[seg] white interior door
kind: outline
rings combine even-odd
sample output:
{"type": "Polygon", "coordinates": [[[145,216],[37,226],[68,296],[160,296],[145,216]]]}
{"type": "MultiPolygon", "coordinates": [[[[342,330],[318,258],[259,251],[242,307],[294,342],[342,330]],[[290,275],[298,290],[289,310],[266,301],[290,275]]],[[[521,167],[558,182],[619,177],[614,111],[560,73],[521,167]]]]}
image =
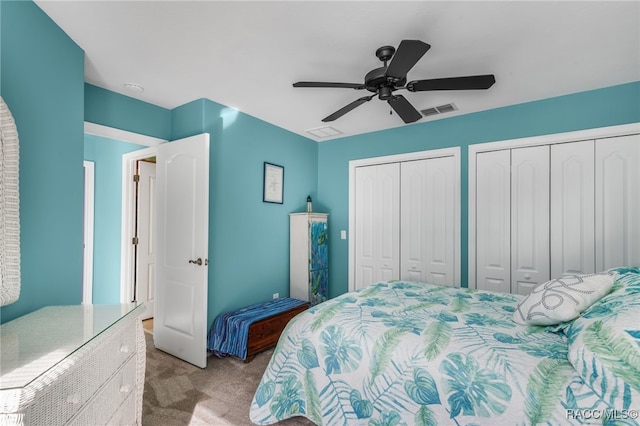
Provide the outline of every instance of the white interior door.
{"type": "Polygon", "coordinates": [[[549,214],[549,146],[539,146],[513,149],[511,155],[511,292],[519,294],[528,295],[534,287],[550,279],[549,214]]]}
{"type": "Polygon", "coordinates": [[[597,140],[596,145],[595,165],[596,171],[595,189],[596,207],[596,270],[600,271],[610,268],[622,266],[636,266],[640,264],[640,170],[640,135],[633,135],[597,140]]]}
{"type": "Polygon", "coordinates": [[[374,282],[399,278],[399,203],[400,199],[399,184],[399,163],[391,163],[380,165],[361,167],[356,168],[355,211],[356,220],[355,247],[355,289],[363,288],[374,282]]]}
{"type": "Polygon", "coordinates": [[[202,134],[158,146],[156,173],[157,183],[157,226],[154,343],[157,348],[202,368],[206,367],[206,359],[208,252],[209,146],[209,134],[202,134]]]}
{"type": "Polygon", "coordinates": [[[476,160],[476,276],[477,289],[511,293],[511,209],[510,150],[497,151],[477,153],[476,160]]]}
{"type": "Polygon", "coordinates": [[[585,274],[595,272],[595,251],[594,186],[595,173],[594,164],[594,140],[576,142],[551,145],[550,224],[551,278],[555,278],[565,274],[585,274]]]}
{"type": "Polygon", "coordinates": [[[136,301],[145,303],[147,309],[140,318],[145,319],[154,317],[155,305],[154,295],[155,289],[155,239],[156,217],[156,164],[148,161],[138,161],[138,174],[139,178],[138,185],[137,218],[137,232],[138,242],[136,250],[136,301]]]}
{"type": "Polygon", "coordinates": [[[428,184],[427,179],[427,160],[401,162],[401,204],[400,209],[401,213],[400,226],[401,264],[400,279],[418,282],[428,282],[441,284],[428,278],[428,269],[429,269],[427,252],[432,230],[428,218],[431,206],[427,199],[426,193],[428,184]]]}
{"type": "Polygon", "coordinates": [[[456,157],[447,156],[415,161],[401,162],[401,205],[400,236],[401,270],[400,279],[452,286],[455,284],[455,222],[457,218],[455,206],[457,193],[456,157]]]}

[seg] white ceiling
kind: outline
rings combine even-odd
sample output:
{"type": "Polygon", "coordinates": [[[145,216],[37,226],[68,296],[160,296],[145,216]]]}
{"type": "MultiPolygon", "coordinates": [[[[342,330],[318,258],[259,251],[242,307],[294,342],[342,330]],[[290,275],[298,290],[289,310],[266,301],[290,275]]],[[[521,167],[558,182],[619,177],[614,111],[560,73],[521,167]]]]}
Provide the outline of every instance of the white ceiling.
{"type": "MultiPolygon", "coordinates": [[[[35,1],[85,52],[85,80],[89,83],[170,109],[200,98],[207,98],[315,140],[305,131],[326,125],[321,119],[369,92],[334,88],[293,88],[291,84],[299,80],[362,83],[367,72],[382,65],[375,55],[376,48],[386,45],[398,46],[401,39],[420,39],[432,46],[407,76],[411,80],[493,73],[497,82],[490,90],[402,93],[418,110],[453,102],[459,111],[422,119],[416,123],[640,80],[640,2],[636,1],[407,1],[193,1],[35,1]],[[124,83],[137,83],[145,88],[140,94],[125,90],[124,83]]],[[[329,124],[347,136],[406,125],[384,102],[376,98],[329,124]]]]}

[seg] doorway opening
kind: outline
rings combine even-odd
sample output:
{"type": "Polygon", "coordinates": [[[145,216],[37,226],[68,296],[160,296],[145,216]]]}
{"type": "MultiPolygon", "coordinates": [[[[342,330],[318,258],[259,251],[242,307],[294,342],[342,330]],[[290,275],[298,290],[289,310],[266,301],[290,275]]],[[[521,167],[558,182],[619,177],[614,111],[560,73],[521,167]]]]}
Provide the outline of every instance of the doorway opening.
{"type": "MultiPolygon", "coordinates": [[[[142,250],[148,255],[153,254],[154,243],[149,239],[153,237],[153,230],[155,226],[154,217],[149,212],[140,217],[139,213],[144,204],[147,209],[151,204],[155,205],[155,162],[157,147],[151,147],[127,153],[122,156],[122,212],[121,235],[121,303],[140,302],[147,302],[146,298],[154,293],[153,280],[154,267],[148,263],[145,271],[139,271],[143,262],[138,259],[142,250]],[[141,273],[147,284],[141,288],[139,278],[141,273]],[[139,177],[141,169],[145,177],[139,177]],[[139,245],[144,239],[142,249],[139,245]],[[145,233],[144,237],[140,236],[141,232],[145,233]],[[152,178],[148,174],[152,172],[152,178]],[[150,272],[151,276],[147,277],[150,272]]],[[[142,317],[144,319],[154,317],[154,307],[147,304],[147,308],[142,317]]],[[[155,215],[155,208],[147,210],[155,215]]]]}

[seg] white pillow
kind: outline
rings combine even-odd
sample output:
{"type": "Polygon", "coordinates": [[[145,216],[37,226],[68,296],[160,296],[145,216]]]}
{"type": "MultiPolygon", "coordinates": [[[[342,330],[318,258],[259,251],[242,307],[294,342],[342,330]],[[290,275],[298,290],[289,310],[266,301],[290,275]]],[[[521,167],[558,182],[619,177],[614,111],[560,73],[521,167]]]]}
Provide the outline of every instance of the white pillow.
{"type": "Polygon", "coordinates": [[[609,292],[613,285],[615,276],[615,272],[602,272],[597,274],[575,275],[565,275],[541,284],[532,290],[530,294],[519,304],[512,318],[514,322],[524,325],[554,325],[569,321],[577,317],[587,308],[609,292]]]}

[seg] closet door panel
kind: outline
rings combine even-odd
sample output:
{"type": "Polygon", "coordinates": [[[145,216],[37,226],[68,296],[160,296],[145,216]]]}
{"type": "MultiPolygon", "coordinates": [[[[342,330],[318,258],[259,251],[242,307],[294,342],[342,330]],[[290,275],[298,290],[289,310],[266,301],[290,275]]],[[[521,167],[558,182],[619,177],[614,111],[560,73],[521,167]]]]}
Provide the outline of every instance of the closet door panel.
{"type": "Polygon", "coordinates": [[[378,177],[379,198],[377,207],[379,212],[378,217],[378,224],[377,235],[379,235],[378,256],[380,268],[379,280],[388,280],[399,279],[399,216],[400,190],[399,181],[400,177],[399,170],[399,164],[387,164],[378,166],[378,177]]]}
{"type": "Polygon", "coordinates": [[[427,234],[426,221],[424,217],[427,203],[425,195],[427,182],[426,177],[426,160],[420,160],[401,163],[401,205],[400,234],[401,268],[400,279],[412,281],[425,281],[427,272],[426,247],[427,234]]]}
{"type": "Polygon", "coordinates": [[[375,185],[376,171],[374,167],[360,167],[355,170],[356,178],[356,237],[356,259],[355,263],[356,273],[355,288],[357,289],[365,287],[373,281],[375,273],[374,243],[375,237],[373,233],[375,223],[373,215],[376,210],[375,200],[374,196],[375,192],[375,185]]]}
{"type": "Polygon", "coordinates": [[[510,248],[511,241],[510,237],[511,215],[510,150],[477,153],[476,158],[476,280],[478,289],[510,293],[511,289],[510,272],[511,265],[510,248]]]}
{"type": "Polygon", "coordinates": [[[565,274],[583,274],[595,272],[595,217],[594,206],[595,198],[594,181],[595,177],[594,162],[594,140],[551,145],[551,217],[550,231],[551,263],[551,277],[555,278],[565,274]]]}
{"type": "Polygon", "coordinates": [[[532,147],[513,149],[511,155],[511,221],[511,242],[512,254],[511,258],[512,282],[511,292],[521,294],[529,294],[532,287],[549,280],[550,274],[549,213],[549,146],[532,147]]]}
{"type": "Polygon", "coordinates": [[[635,266],[640,265],[640,134],[597,140],[596,144],[595,167],[596,171],[595,188],[596,210],[595,218],[596,224],[596,270],[602,270],[619,266],[635,266]]]}
{"type": "Polygon", "coordinates": [[[360,167],[356,168],[356,200],[355,213],[356,217],[355,278],[355,289],[365,287],[374,282],[399,278],[399,217],[398,208],[400,199],[399,192],[399,164],[386,164],[373,166],[360,167]]]}
{"type": "Polygon", "coordinates": [[[401,170],[401,279],[426,282],[442,285],[453,285],[455,265],[455,192],[456,182],[454,157],[449,156],[416,161],[402,162],[401,170]]]}
{"type": "Polygon", "coordinates": [[[441,157],[427,160],[427,182],[426,203],[431,208],[426,209],[425,216],[427,220],[427,228],[430,232],[427,242],[428,275],[426,281],[442,285],[454,286],[455,256],[455,202],[456,190],[455,161],[454,157],[441,157]]]}

